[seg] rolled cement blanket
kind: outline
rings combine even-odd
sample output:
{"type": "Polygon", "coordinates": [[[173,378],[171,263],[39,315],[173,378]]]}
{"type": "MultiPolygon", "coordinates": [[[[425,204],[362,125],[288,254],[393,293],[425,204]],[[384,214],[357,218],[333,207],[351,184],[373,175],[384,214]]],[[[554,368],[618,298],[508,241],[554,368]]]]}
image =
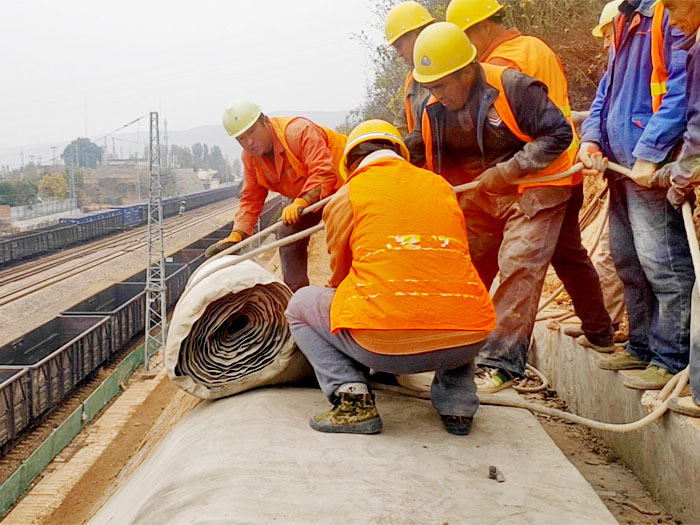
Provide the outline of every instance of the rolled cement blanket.
{"type": "Polygon", "coordinates": [[[208,261],[193,274],[175,308],[167,335],[164,360],[166,371],[176,385],[194,396],[204,399],[216,399],[261,386],[300,380],[310,374],[310,367],[301,353],[295,348],[284,313],[292,293],[286,285],[256,263],[250,260],[231,266],[238,256],[226,256],[208,261]]]}

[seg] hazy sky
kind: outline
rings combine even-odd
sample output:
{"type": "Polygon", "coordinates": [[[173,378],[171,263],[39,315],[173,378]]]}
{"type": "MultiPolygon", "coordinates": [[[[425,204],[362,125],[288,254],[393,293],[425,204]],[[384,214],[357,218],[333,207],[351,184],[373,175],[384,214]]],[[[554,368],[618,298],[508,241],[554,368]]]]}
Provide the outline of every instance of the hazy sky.
{"type": "MultiPolygon", "coordinates": [[[[267,110],[342,110],[354,108],[361,101],[370,69],[367,50],[349,36],[372,23],[371,0],[159,0],[60,0],[2,0],[0,30],[0,148],[70,139],[86,134],[95,139],[149,111],[160,111],[161,119],[167,118],[169,130],[183,130],[202,125],[220,123],[224,106],[234,98],[252,98],[267,110]]],[[[147,121],[141,121],[141,130],[147,130],[147,121]]]]}

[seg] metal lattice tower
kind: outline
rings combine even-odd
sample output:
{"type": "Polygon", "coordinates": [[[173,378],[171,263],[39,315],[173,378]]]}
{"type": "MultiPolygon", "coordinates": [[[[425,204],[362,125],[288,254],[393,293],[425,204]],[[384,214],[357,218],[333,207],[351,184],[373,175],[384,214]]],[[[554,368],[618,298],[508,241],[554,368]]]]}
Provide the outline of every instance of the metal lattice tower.
{"type": "Polygon", "coordinates": [[[163,229],[162,192],[160,173],[160,147],[158,117],[158,112],[150,112],[149,172],[149,182],[148,223],[147,229],[148,257],[146,288],[146,317],[145,321],[144,368],[148,370],[149,356],[164,345],[166,330],[166,298],[163,229]]]}

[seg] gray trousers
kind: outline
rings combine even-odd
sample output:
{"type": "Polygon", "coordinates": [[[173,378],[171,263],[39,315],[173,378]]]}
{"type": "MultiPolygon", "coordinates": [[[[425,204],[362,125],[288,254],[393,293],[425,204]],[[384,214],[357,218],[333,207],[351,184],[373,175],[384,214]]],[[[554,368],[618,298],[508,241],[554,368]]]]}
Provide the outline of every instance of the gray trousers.
{"type": "Polygon", "coordinates": [[[311,286],[298,290],[291,299],[286,311],[292,335],[297,345],[313,367],[322,391],[329,400],[333,401],[334,393],[339,386],[346,383],[369,383],[369,369],[396,374],[410,374],[436,370],[431,389],[432,403],[441,415],[450,415],[471,417],[476,413],[479,403],[474,382],[474,359],[483,343],[440,350],[411,355],[384,355],[371,352],[358,345],[346,329],[336,334],[330,334],[330,308],[336,289],[311,286]]]}

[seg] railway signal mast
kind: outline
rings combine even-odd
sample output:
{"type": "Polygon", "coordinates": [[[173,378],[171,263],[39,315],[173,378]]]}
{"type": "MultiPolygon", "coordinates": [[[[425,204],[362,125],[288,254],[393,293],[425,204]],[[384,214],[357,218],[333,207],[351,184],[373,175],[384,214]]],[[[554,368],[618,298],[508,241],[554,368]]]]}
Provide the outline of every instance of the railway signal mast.
{"type": "Polygon", "coordinates": [[[147,252],[146,303],[144,358],[144,370],[148,370],[149,358],[152,353],[164,346],[166,331],[166,297],[163,228],[162,191],[160,172],[160,146],[158,116],[158,112],[150,112],[149,168],[149,191],[147,237],[148,248],[147,252]]]}

